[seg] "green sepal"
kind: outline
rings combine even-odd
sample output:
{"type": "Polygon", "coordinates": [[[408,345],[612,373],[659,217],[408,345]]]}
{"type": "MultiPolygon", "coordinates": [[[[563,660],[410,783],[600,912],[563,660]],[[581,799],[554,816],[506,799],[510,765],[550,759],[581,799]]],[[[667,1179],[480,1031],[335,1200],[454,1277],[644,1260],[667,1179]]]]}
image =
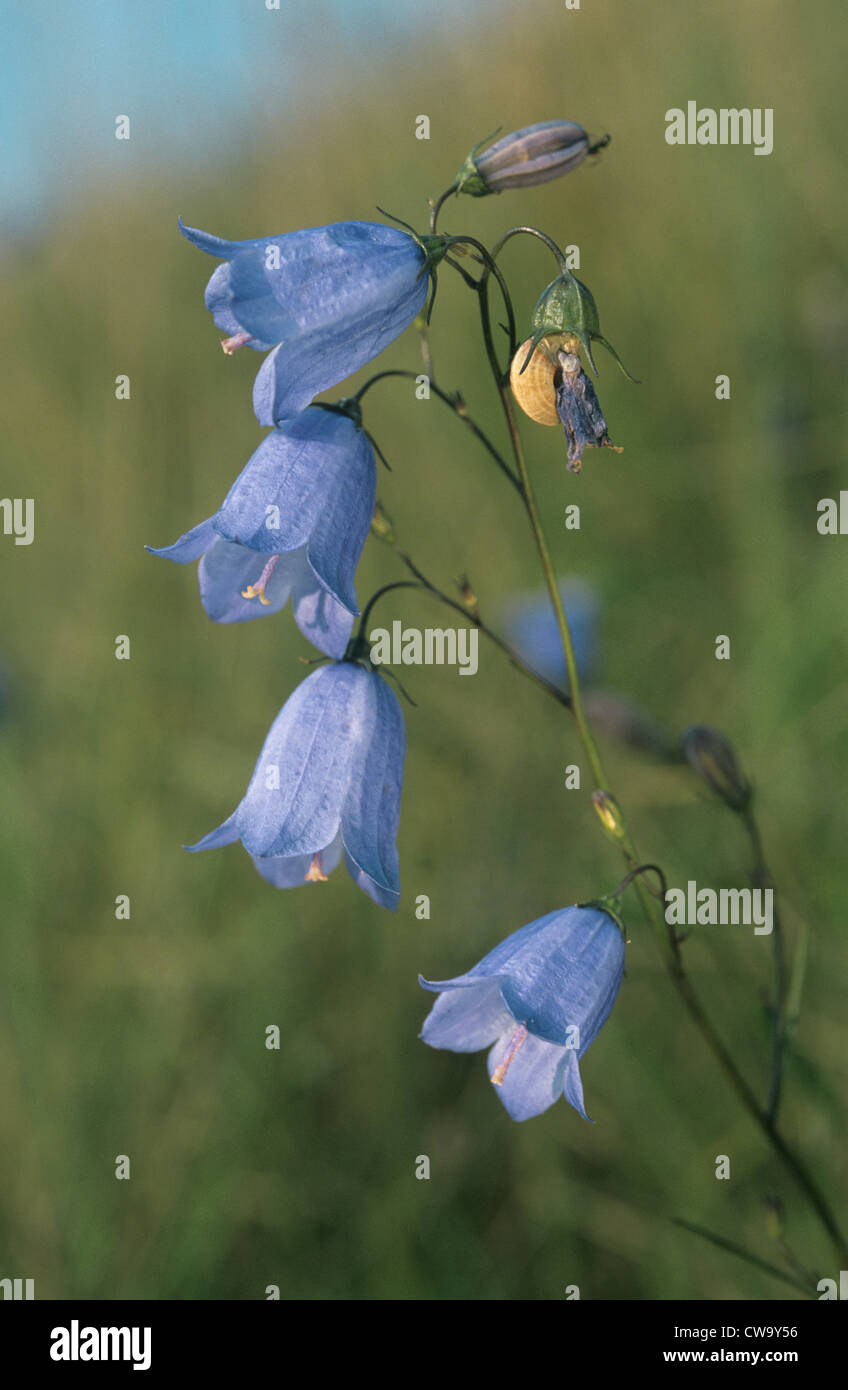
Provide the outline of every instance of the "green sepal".
{"type": "MultiPolygon", "coordinates": [[[[532,337],[527,355],[521,367],[519,374],[520,376],[525,371],[534,353],[544,338],[548,334],[549,330],[541,330],[532,337]]],[[[546,353],[550,357],[551,353],[545,348],[546,353]]]]}
{"type": "Polygon", "coordinates": [[[606,338],[599,334],[594,334],[595,340],[601,343],[612,356],[619,368],[628,380],[635,384],[641,384],[641,380],[632,376],[624,365],[621,359],[616,351],[606,338]]]}
{"type": "Polygon", "coordinates": [[[415,279],[419,279],[423,274],[433,271],[447,253],[452,243],[452,239],[449,235],[434,233],[417,233],[412,225],[383,209],[378,205],[376,210],[406,230],[424,254],[425,262],[415,279]]]}
{"type": "Polygon", "coordinates": [[[476,166],[475,157],[480,150],[499,133],[501,127],[498,128],[474,146],[467,156],[455,179],[456,189],[457,194],[463,192],[475,197],[488,196],[491,191],[476,166]]]}
{"type": "Polygon", "coordinates": [[[358,627],[352,634],[341,660],[345,662],[350,662],[364,666],[368,670],[375,670],[370,660],[371,645],[364,633],[358,627]]]}
{"type": "Polygon", "coordinates": [[[418,234],[411,225],[378,206],[377,210],[384,216],[388,217],[408,232],[424,254],[425,260],[415,280],[419,280],[423,274],[431,275],[432,285],[426,315],[426,324],[430,323],[437,287],[436,267],[448,252],[453,240],[450,236],[433,233],[418,234]]]}
{"type": "Polygon", "coordinates": [[[426,263],[419,274],[438,265],[450,249],[451,239],[449,235],[425,233],[420,235],[412,232],[414,239],[424,252],[426,259],[426,263]]]}
{"type": "Polygon", "coordinates": [[[362,428],[362,413],[360,401],[355,397],[344,397],[332,402],[313,401],[308,408],[314,408],[346,416],[352,420],[358,430],[362,428]]]}
{"type": "Polygon", "coordinates": [[[593,370],[597,371],[591,351],[591,339],[598,334],[599,320],[594,298],[588,288],[565,268],[543,291],[533,312],[532,321],[533,338],[537,342],[546,335],[556,333],[568,333],[577,337],[585,351],[593,370]]]}
{"type": "Polygon", "coordinates": [[[544,336],[557,333],[571,334],[579,340],[593,371],[598,374],[591,348],[592,341],[599,341],[610,353],[628,380],[636,381],[627,370],[616,351],[599,330],[599,315],[594,297],[588,287],[568,270],[564,268],[560,275],[545,288],[536,305],[531,322],[533,351],[544,336]]]}

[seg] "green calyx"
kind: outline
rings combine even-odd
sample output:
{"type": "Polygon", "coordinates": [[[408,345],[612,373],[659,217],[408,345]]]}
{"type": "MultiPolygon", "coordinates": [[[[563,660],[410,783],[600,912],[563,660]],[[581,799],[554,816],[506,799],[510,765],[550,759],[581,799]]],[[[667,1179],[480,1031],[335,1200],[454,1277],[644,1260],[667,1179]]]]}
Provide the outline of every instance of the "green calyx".
{"type": "Polygon", "coordinates": [[[437,287],[436,267],[448,252],[452,243],[451,236],[434,233],[418,234],[410,224],[383,209],[378,206],[377,210],[408,232],[425,256],[424,263],[416,278],[420,279],[425,273],[431,277],[431,293],[426,315],[426,323],[430,323],[437,287]]]}
{"type": "Polygon", "coordinates": [[[606,912],[613,920],[627,943],[627,932],[620,913],[621,909],[621,898],[615,894],[605,896],[577,904],[580,909],[594,909],[606,912]]]}
{"type": "Polygon", "coordinates": [[[455,182],[457,194],[465,193],[475,197],[488,196],[492,191],[478,170],[475,157],[482,148],[499,133],[500,127],[473,146],[457,175],[455,182]]]}
{"type": "Polygon", "coordinates": [[[371,645],[361,627],[353,632],[341,661],[362,665],[369,670],[375,669],[370,660],[371,645]]]}
{"type": "Polygon", "coordinates": [[[578,339],[594,372],[598,372],[590,347],[593,341],[599,342],[608,350],[623,373],[631,381],[636,381],[627,370],[614,348],[600,332],[597,307],[591,291],[566,268],[543,291],[534,310],[531,323],[531,346],[527,361],[543,338],[551,334],[570,334],[578,339]]]}
{"type": "Polygon", "coordinates": [[[440,263],[450,248],[451,239],[448,235],[426,233],[421,235],[413,234],[416,242],[424,252],[426,259],[426,264],[421,273],[432,269],[440,263]]]}
{"type": "Polygon", "coordinates": [[[355,397],[344,397],[332,402],[312,401],[309,408],[321,409],[328,412],[346,416],[350,418],[359,430],[362,426],[362,413],[360,401],[355,397]]]}

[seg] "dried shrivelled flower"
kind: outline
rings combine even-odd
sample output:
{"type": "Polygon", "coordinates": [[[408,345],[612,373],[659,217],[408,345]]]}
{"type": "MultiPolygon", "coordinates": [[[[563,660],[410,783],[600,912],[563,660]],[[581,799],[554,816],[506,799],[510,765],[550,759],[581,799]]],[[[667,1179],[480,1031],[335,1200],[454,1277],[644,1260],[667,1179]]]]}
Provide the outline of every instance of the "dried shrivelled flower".
{"type": "Polygon", "coordinates": [[[404,723],[397,698],[379,674],[349,660],[322,667],[307,677],[289,698],[270,729],[244,798],[229,819],[190,848],[194,852],[241,841],[261,875],[279,889],[325,880],[343,857],[354,881],[378,904],[395,910],[399,899],[399,872],[396,842],[405,749],[404,723]]]}
{"type": "Polygon", "coordinates": [[[509,936],[466,974],[436,983],[419,978],[423,987],[440,994],[422,1029],[421,1038],[432,1047],[467,1053],[489,1047],[488,1070],[500,1099],[513,1119],[521,1121],[544,1112],[562,1095],[586,1119],[579,1062],[609,1016],[623,977],[625,950],[622,934],[613,917],[599,906],[574,906],[547,914],[509,936]]]}
{"type": "Polygon", "coordinates": [[[559,351],[557,356],[561,371],[556,388],[556,409],[564,430],[568,447],[568,469],[576,473],[581,471],[583,453],[586,447],[607,447],[622,453],[621,447],[612,444],[594,387],[582,368],[578,354],[559,351]]]}
{"type": "Polygon", "coordinates": [[[510,374],[511,389],[519,405],[532,418],[544,424],[562,423],[568,443],[568,468],[579,473],[583,450],[591,445],[613,448],[594,388],[581,367],[579,351],[583,349],[593,370],[592,342],[598,341],[608,349],[625,375],[629,376],[614,348],[600,333],[597,308],[590,290],[564,267],[561,272],[542,293],[533,312],[531,337],[520,346],[513,359],[510,374]]]}
{"type": "Polygon", "coordinates": [[[263,352],[274,349],[261,367],[254,386],[254,407],[260,424],[271,425],[304,409],[319,392],[334,386],[374,358],[410,324],[426,302],[430,269],[448,246],[444,237],[416,237],[399,228],[367,222],[346,222],[245,241],[228,241],[180,224],[182,233],[198,248],[225,261],[213,272],[204,298],[217,326],[228,335],[222,346],[228,355],[244,345],[263,352]]]}
{"type": "Polygon", "coordinates": [[[151,552],[183,564],[199,559],[198,576],[202,602],[211,619],[223,623],[244,621],[280,610],[291,596],[296,623],[307,638],[328,655],[342,657],[350,637],[357,608],[353,577],[369,528],[376,496],[376,465],[372,446],[359,424],[359,414],[354,402],[345,402],[342,409],[310,408],[277,426],[263,441],[236,480],[219,510],[171,545],[151,552]]]}
{"type": "Polygon", "coordinates": [[[613,445],[592,383],[582,369],[579,356],[580,342],[576,335],[557,333],[544,336],[534,347],[533,340],[527,340],[517,350],[511,363],[510,382],[513,395],[524,413],[539,423],[547,425],[561,424],[565,432],[568,448],[568,469],[576,473],[581,470],[582,455],[586,447],[605,446],[621,452],[621,448],[613,445]]]}
{"type": "Polygon", "coordinates": [[[585,130],[577,123],[562,119],[534,124],[506,135],[480,154],[490,136],[473,147],[457,177],[457,191],[477,197],[512,189],[545,183],[569,172],[580,164],[586,156],[608,142],[608,137],[592,146],[585,130]]]}

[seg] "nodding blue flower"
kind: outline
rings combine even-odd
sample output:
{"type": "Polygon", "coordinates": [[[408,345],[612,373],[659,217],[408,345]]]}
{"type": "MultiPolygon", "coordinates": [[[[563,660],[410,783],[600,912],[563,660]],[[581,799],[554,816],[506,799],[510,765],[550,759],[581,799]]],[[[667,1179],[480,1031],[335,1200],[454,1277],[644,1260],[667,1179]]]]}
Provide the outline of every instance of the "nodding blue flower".
{"type": "Polygon", "coordinates": [[[182,564],[199,559],[199,584],[203,605],[211,619],[223,623],[244,621],[280,610],[291,597],[296,622],[306,637],[329,656],[343,656],[357,611],[354,576],[374,511],[376,492],[376,463],[370,440],[360,427],[358,407],[351,400],[338,409],[310,408],[277,426],[260,444],[214,515],[185,534],[173,545],[151,552],[182,564]]]}
{"type": "Polygon", "coordinates": [[[259,370],[254,389],[254,407],[260,424],[271,425],[304,409],[319,392],[334,386],[374,358],[412,322],[426,303],[430,269],[448,246],[445,238],[424,236],[419,239],[400,228],[357,220],[244,241],[228,241],[179,223],[181,232],[200,250],[224,260],[209,279],[204,299],[217,326],[228,335],[222,345],[227,354],[245,345],[262,352],[274,349],[259,370]]]}
{"type": "Polygon", "coordinates": [[[575,906],[549,913],[510,935],[466,974],[438,983],[419,978],[421,986],[440,995],[422,1026],[421,1038],[434,1048],[470,1053],[489,1047],[488,1071],[500,1099],[514,1121],[526,1120],[547,1110],[562,1095],[587,1120],[579,1062],[610,1015],[624,971],[625,948],[622,934],[611,914],[597,906],[575,906]]]}
{"type": "Polygon", "coordinates": [[[243,800],[224,823],[188,849],[196,852],[241,841],[260,873],[277,888],[325,880],[343,857],[354,880],[377,904],[396,909],[400,890],[396,841],[405,750],[404,722],[397,698],[378,672],[347,660],[319,668],[298,686],[272,724],[243,800]]]}
{"type": "MultiPolygon", "coordinates": [[[[567,687],[567,674],[558,625],[550,597],[545,589],[541,589],[517,597],[505,608],[504,627],[511,644],[526,663],[554,684],[567,687]]],[[[566,578],[559,581],[559,591],[569,624],[580,679],[582,683],[591,680],[597,665],[599,606],[596,596],[588,585],[579,578],[566,578]]]]}

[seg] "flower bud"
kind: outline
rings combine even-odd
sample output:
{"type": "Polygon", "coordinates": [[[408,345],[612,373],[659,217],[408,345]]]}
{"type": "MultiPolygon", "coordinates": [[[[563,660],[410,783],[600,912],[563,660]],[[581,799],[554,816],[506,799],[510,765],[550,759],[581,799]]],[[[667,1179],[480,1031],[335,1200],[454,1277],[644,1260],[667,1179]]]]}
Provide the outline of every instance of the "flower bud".
{"type": "Polygon", "coordinates": [[[605,790],[596,790],[592,795],[593,805],[604,828],[612,839],[619,842],[624,839],[626,832],[620,807],[611,793],[605,790]]]}
{"type": "Polygon", "coordinates": [[[727,738],[719,731],[709,726],[694,725],[687,729],[682,736],[683,751],[692,768],[723,801],[733,810],[742,811],[748,806],[752,793],[752,787],[740,769],[732,746],[727,738]]]}
{"type": "Polygon", "coordinates": [[[478,153],[491,137],[487,137],[472,149],[457,177],[457,190],[478,197],[505,190],[544,183],[571,171],[591,152],[589,136],[581,126],[571,121],[557,120],[532,125],[506,135],[483,153],[478,153]]]}
{"type": "Polygon", "coordinates": [[[376,504],[371,524],[371,530],[374,535],[391,543],[395,542],[395,536],[393,522],[379,500],[376,504]]]}
{"type": "Polygon", "coordinates": [[[458,582],[458,586],[461,600],[464,605],[473,616],[478,617],[479,615],[478,599],[475,591],[467,575],[463,575],[458,582]]]}
{"type": "Polygon", "coordinates": [[[776,1240],[782,1240],[784,1234],[783,1219],[783,1204],[778,1196],[769,1194],[763,1200],[766,1231],[770,1238],[776,1240]]]}

